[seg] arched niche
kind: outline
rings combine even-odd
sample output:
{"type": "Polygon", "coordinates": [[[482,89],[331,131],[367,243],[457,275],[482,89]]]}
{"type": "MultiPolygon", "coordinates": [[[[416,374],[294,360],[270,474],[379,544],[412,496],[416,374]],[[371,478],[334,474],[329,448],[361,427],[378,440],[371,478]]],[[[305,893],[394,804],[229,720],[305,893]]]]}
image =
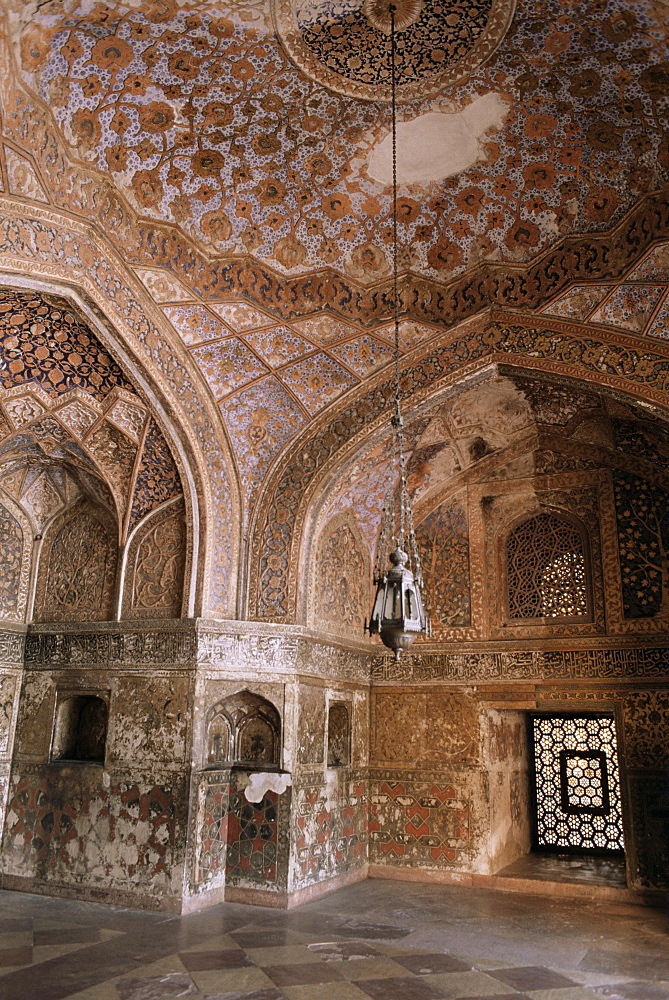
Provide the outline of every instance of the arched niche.
{"type": "Polygon", "coordinates": [[[368,612],[372,597],[371,559],[368,545],[363,536],[354,513],[348,510],[336,514],[325,523],[318,536],[317,544],[311,548],[312,562],[309,608],[309,622],[313,627],[362,635],[365,616],[368,612]]]}
{"type": "Polygon", "coordinates": [[[588,534],[584,525],[570,513],[552,509],[539,509],[514,520],[505,530],[501,539],[500,555],[502,559],[506,618],[512,624],[551,622],[590,622],[593,616],[592,575],[588,534]]]}
{"type": "MultiPolygon", "coordinates": [[[[16,259],[4,260],[0,281],[2,289],[60,298],[84,322],[132,383],[162,431],[181,476],[189,540],[188,557],[184,572],[186,613],[191,616],[206,609],[234,617],[235,609],[239,514],[239,496],[234,465],[215,404],[209,402],[182,346],[139,282],[129,278],[127,267],[111,250],[102,236],[86,226],[76,237],[71,251],[101,266],[85,266],[75,273],[57,257],[48,260],[46,251],[38,258],[29,254],[30,278],[25,275],[26,264],[18,247],[16,259]]],[[[56,242],[72,238],[70,222],[54,211],[38,225],[41,233],[56,242]]],[[[21,218],[28,230],[35,230],[34,219],[21,218]]]]}
{"type": "Polygon", "coordinates": [[[45,534],[39,560],[34,617],[36,621],[62,621],[109,620],[113,616],[116,585],[118,549],[118,527],[105,509],[85,502],[68,509],[54,519],[45,534]]]}
{"type": "Polygon", "coordinates": [[[21,622],[25,620],[29,588],[30,570],[32,558],[32,532],[30,523],[25,515],[13,502],[10,498],[0,492],[0,620],[21,622]]]}
{"type": "Polygon", "coordinates": [[[189,539],[175,575],[180,579],[169,588],[162,588],[162,607],[155,609],[155,616],[179,616],[184,605],[187,613],[195,598],[194,553],[198,518],[192,507],[197,498],[186,486],[193,477],[170,437],[171,428],[154,394],[146,389],[136,365],[120,348],[107,324],[65,296],[41,290],[2,286],[0,290],[0,343],[8,364],[0,375],[0,490],[5,485],[27,516],[34,536],[42,536],[50,520],[80,498],[106,508],[118,522],[121,547],[142,520],[167,503],[182,499],[182,524],[189,539]]]}
{"type": "MultiPolygon", "coordinates": [[[[391,386],[382,374],[375,383],[362,385],[358,394],[344,396],[341,407],[328,413],[328,421],[303,431],[275,466],[264,488],[264,499],[252,528],[249,604],[251,615],[263,620],[289,622],[301,607],[305,563],[297,555],[306,553],[305,539],[321,497],[337,468],[354,471],[366,440],[380,444],[390,422],[391,386]]],[[[624,368],[626,377],[610,375],[594,362],[594,355],[574,350],[568,379],[563,361],[556,361],[555,332],[548,336],[540,323],[521,330],[490,322],[483,330],[473,325],[463,329],[455,357],[453,353],[453,330],[424,349],[420,347],[402,360],[408,390],[403,405],[406,417],[405,438],[409,437],[409,423],[423,417],[425,410],[469,391],[477,383],[493,378],[540,377],[572,386],[579,394],[615,390],[616,394],[664,410],[667,406],[663,372],[666,360],[656,352],[636,368],[624,368]],[[644,372],[648,364],[654,369],[652,379],[644,372]],[[527,368],[527,355],[532,352],[532,368],[527,368]]],[[[460,480],[451,484],[451,492],[465,481],[465,464],[494,463],[497,446],[495,434],[509,438],[533,433],[534,409],[519,397],[499,401],[493,420],[484,421],[487,433],[482,434],[464,415],[456,430],[457,448],[451,450],[461,468],[451,467],[460,480]]],[[[564,351],[578,346],[578,338],[564,331],[558,337],[564,351]]],[[[607,348],[623,368],[624,349],[612,339],[607,348]]],[[[406,439],[407,456],[412,444],[406,439]]]]}
{"type": "Polygon", "coordinates": [[[237,765],[253,768],[276,768],[280,766],[281,736],[281,719],[278,711],[270,701],[245,689],[218,702],[208,711],[206,718],[206,766],[224,766],[237,765]]]}
{"type": "Polygon", "coordinates": [[[166,617],[175,618],[181,616],[184,598],[184,574],[187,558],[187,531],[183,501],[177,500],[158,509],[141,522],[130,541],[126,562],[123,605],[123,617],[138,618],[166,617]]]}

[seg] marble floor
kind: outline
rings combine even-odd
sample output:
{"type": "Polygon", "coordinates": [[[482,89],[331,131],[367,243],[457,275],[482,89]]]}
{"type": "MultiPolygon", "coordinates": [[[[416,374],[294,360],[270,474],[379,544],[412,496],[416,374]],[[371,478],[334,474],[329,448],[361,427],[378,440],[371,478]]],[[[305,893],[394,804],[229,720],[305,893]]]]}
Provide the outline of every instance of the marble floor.
{"type": "Polygon", "coordinates": [[[623,855],[600,856],[545,852],[531,852],[498,872],[497,875],[502,877],[566,883],[584,883],[595,886],[608,886],[618,888],[625,888],[627,884],[625,859],[623,855]]]}
{"type": "Polygon", "coordinates": [[[488,1000],[669,1000],[669,928],[664,911],[628,904],[577,902],[469,888],[369,880],[288,912],[223,903],[197,914],[179,917],[0,891],[0,999],[13,1000],[166,1000],[182,997],[234,1000],[488,1000]]]}

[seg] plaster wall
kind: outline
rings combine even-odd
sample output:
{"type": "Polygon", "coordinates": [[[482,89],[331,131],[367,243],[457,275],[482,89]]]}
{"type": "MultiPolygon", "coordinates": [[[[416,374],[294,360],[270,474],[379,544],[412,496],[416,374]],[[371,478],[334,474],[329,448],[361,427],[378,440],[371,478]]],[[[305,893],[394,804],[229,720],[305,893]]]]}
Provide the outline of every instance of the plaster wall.
{"type": "MultiPolygon", "coordinates": [[[[3,837],[3,885],[43,891],[75,891],[91,898],[131,899],[150,908],[178,909],[185,849],[188,808],[191,678],[188,668],[167,664],[159,670],[143,670],[129,663],[117,669],[84,662],[72,667],[32,664],[24,670],[3,837]],[[109,703],[109,721],[104,762],[52,760],[51,745],[57,700],[60,695],[102,695],[109,703]]],[[[63,638],[50,633],[47,644],[56,645],[63,638]]]]}
{"type": "Polygon", "coordinates": [[[8,647],[20,651],[23,666],[5,667],[3,677],[23,678],[17,722],[3,843],[3,886],[174,910],[194,909],[227,897],[282,907],[368,872],[417,879],[492,874],[528,850],[530,839],[525,725],[528,711],[602,711],[617,716],[630,885],[641,889],[666,883],[666,748],[669,744],[669,688],[665,647],[615,649],[600,642],[587,649],[488,649],[463,653],[416,650],[398,666],[386,656],[371,659],[361,651],[321,641],[297,628],[277,637],[267,626],[250,635],[247,624],[199,622],[145,627],[106,623],[60,630],[37,626],[8,647]],[[206,763],[206,708],[245,689],[272,702],[281,715],[282,755],[257,802],[247,792],[254,769],[206,763]],[[51,761],[49,755],[57,692],[95,692],[108,693],[110,711],[105,763],[51,761]],[[351,706],[351,758],[340,766],[328,766],[327,717],[331,703],[351,706]]]}

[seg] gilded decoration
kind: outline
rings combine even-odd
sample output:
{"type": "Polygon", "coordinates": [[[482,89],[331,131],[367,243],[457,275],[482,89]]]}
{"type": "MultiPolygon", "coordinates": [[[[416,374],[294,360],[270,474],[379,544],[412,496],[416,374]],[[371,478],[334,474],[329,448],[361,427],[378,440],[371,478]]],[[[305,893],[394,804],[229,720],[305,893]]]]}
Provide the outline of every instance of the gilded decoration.
{"type": "MultiPolygon", "coordinates": [[[[508,365],[513,359],[523,370],[536,369],[589,382],[595,375],[600,383],[664,405],[669,379],[669,358],[657,350],[638,350],[637,346],[577,331],[562,324],[557,328],[492,323],[482,328],[476,325],[460,331],[447,343],[442,343],[402,372],[403,392],[412,394],[416,406],[441,378],[443,388],[454,383],[465,373],[471,374],[486,363],[496,362],[508,365]]],[[[370,420],[384,413],[391,397],[391,385],[379,381],[365,395],[361,394],[326,423],[312,427],[311,436],[286,453],[284,464],[278,468],[268,486],[266,505],[257,523],[257,545],[251,584],[257,591],[257,614],[262,618],[281,620],[292,613],[295,597],[295,579],[290,577],[288,570],[294,527],[300,517],[300,499],[339,450],[369,426],[370,420]]],[[[505,418],[518,417],[512,413],[505,418]]]]}
{"type": "Polygon", "coordinates": [[[373,767],[403,764],[419,768],[429,768],[441,762],[461,765],[477,763],[479,723],[475,702],[466,693],[444,690],[428,691],[415,688],[385,689],[372,694],[372,737],[370,753],[373,767]]]}
{"type": "MultiPolygon", "coordinates": [[[[4,288],[0,295],[0,341],[6,362],[0,369],[0,384],[7,389],[23,384],[37,385],[50,396],[54,397],[79,386],[95,397],[104,398],[115,386],[134,391],[132,384],[126,379],[121,370],[83,322],[76,317],[69,303],[58,298],[4,288]]],[[[27,415],[32,419],[40,413],[38,409],[27,415]]]]}
{"type": "Polygon", "coordinates": [[[296,781],[293,791],[295,805],[291,847],[294,860],[294,879],[298,887],[307,886],[314,881],[335,876],[360,867],[367,856],[368,796],[365,775],[348,770],[335,785],[322,783],[318,775],[310,774],[296,781]]]}
{"type": "Polygon", "coordinates": [[[669,745],[667,741],[669,730],[669,690],[645,690],[628,695],[624,700],[624,718],[626,750],[628,766],[636,768],[658,769],[666,767],[669,763],[669,745]]]}
{"type": "Polygon", "coordinates": [[[465,870],[469,867],[473,851],[475,833],[472,812],[472,791],[460,777],[444,776],[442,769],[434,773],[410,774],[389,770],[374,773],[370,784],[370,816],[369,863],[431,869],[450,868],[465,870]]]}
{"type": "Polygon", "coordinates": [[[50,779],[26,768],[26,774],[11,778],[7,815],[5,872],[10,875],[38,874],[47,881],[74,887],[83,883],[108,891],[126,890],[129,901],[141,894],[151,895],[156,899],[170,892],[177,861],[177,841],[182,836],[181,821],[187,792],[184,778],[167,773],[160,784],[132,777],[115,779],[108,787],[103,784],[100,768],[82,769],[77,812],[64,804],[61,794],[50,779]],[[96,864],[90,859],[107,857],[107,864],[96,864]],[[139,825],[134,816],[148,817],[139,825]],[[109,875],[109,865],[113,856],[113,873],[109,875]]]}
{"type": "Polygon", "coordinates": [[[128,288],[128,277],[110,247],[95,239],[88,225],[75,223],[69,217],[66,223],[56,212],[33,212],[26,218],[22,205],[17,214],[3,215],[0,224],[0,266],[13,275],[24,277],[28,274],[47,283],[54,281],[72,282],[72,267],[76,272],[76,286],[95,303],[95,308],[115,324],[130,349],[137,352],[145,365],[149,365],[158,390],[180,416],[191,463],[190,502],[209,505],[221,530],[212,534],[211,547],[207,553],[209,572],[200,592],[208,607],[229,613],[234,589],[232,559],[237,547],[236,533],[235,482],[230,476],[230,458],[227,444],[213,423],[199,383],[195,384],[192,371],[176,355],[174,346],[153,323],[151,303],[137,287],[128,288]],[[198,454],[207,453],[207,483],[199,478],[198,454]]]}
{"type": "Polygon", "coordinates": [[[505,556],[508,609],[509,619],[557,618],[562,619],[587,618],[589,614],[589,565],[582,532],[578,526],[553,511],[542,511],[516,525],[506,537],[505,556]]]}
{"type": "Polygon", "coordinates": [[[324,760],[326,715],[325,694],[324,688],[313,685],[301,684],[299,691],[299,705],[298,748],[297,757],[300,764],[321,764],[324,760]]]}
{"type": "MultiPolygon", "coordinates": [[[[605,634],[603,572],[600,535],[600,492],[606,480],[605,474],[581,472],[537,479],[529,492],[523,483],[485,484],[478,487],[486,534],[487,587],[491,598],[488,611],[490,636],[497,638],[539,636],[605,634]],[[547,582],[545,586],[538,570],[539,561],[531,558],[532,547],[528,541],[525,550],[520,549],[521,576],[514,577],[515,550],[512,542],[510,576],[507,541],[521,519],[531,531],[534,526],[538,531],[534,542],[535,550],[542,545],[542,531],[548,527],[547,544],[553,544],[552,528],[566,522],[565,539],[577,531],[576,564],[567,556],[568,566],[576,572],[576,613],[557,620],[554,613],[559,610],[552,602],[554,594],[551,583],[556,567],[550,559],[547,563],[547,582]],[[516,612],[529,610],[530,605],[546,607],[548,614],[525,619],[516,612]],[[587,614],[580,614],[584,592],[587,614]],[[583,556],[583,564],[578,559],[579,550],[583,556]],[[586,553],[583,538],[588,540],[586,553]]],[[[558,536],[556,554],[559,560],[561,543],[558,536]]]]}
{"type": "Polygon", "coordinates": [[[441,627],[471,625],[469,550],[469,527],[466,507],[457,498],[439,506],[418,524],[416,533],[425,582],[425,596],[432,622],[433,634],[438,637],[441,627]]]}
{"type": "Polygon", "coordinates": [[[170,450],[160,430],[154,420],[150,420],[144,439],[141,460],[136,469],[133,498],[130,519],[130,527],[134,527],[146,514],[183,493],[180,477],[170,450]]]}
{"type": "Polygon", "coordinates": [[[13,725],[18,678],[10,674],[0,675],[0,754],[6,754],[10,745],[10,737],[13,725]]]}
{"type": "Polygon", "coordinates": [[[616,470],[614,474],[614,487],[624,611],[625,619],[649,618],[661,613],[666,617],[669,611],[669,495],[666,489],[625,471],[616,470]]]}
{"type": "MultiPolygon", "coordinates": [[[[107,551],[107,537],[125,540],[133,522],[126,524],[123,516],[130,505],[136,518],[182,495],[181,479],[162,432],[152,419],[146,430],[147,406],[96,337],[65,300],[54,296],[3,289],[0,293],[0,341],[6,362],[0,382],[0,412],[3,416],[2,462],[0,466],[0,486],[11,496],[31,524],[33,534],[43,533],[54,517],[85,498],[101,513],[105,526],[110,516],[119,522],[110,533],[89,523],[87,532],[53,543],[49,557],[62,567],[49,572],[63,575],[70,543],[77,554],[70,577],[61,579],[54,591],[53,574],[37,614],[53,616],[88,617],[97,609],[103,618],[110,614],[108,576],[114,574],[115,560],[107,551]]],[[[185,547],[181,544],[175,578],[163,592],[161,614],[180,614],[185,547]]],[[[158,575],[165,585],[172,560],[163,561],[158,575]]],[[[21,576],[21,605],[25,605],[26,567],[21,576]]],[[[144,579],[142,605],[151,587],[144,579]]]]}
{"type": "Polygon", "coordinates": [[[132,581],[132,603],[130,612],[133,616],[156,617],[162,616],[176,618],[180,616],[183,602],[183,583],[186,554],[186,529],[182,506],[171,504],[165,509],[161,509],[147,521],[140,532],[141,541],[135,543],[136,551],[132,581]]]}
{"type": "MultiPolygon", "coordinates": [[[[273,13],[277,32],[290,57],[307,76],[335,91],[355,98],[376,101],[389,99],[390,21],[386,6],[376,0],[320,0],[316,3],[305,0],[273,0],[273,13]]],[[[492,55],[507,31],[514,13],[515,3],[508,0],[474,0],[457,8],[441,0],[423,3],[418,0],[397,0],[395,20],[400,66],[398,77],[399,98],[406,101],[436,93],[471,74],[492,55]]]]}
{"type": "Polygon", "coordinates": [[[334,767],[349,766],[351,762],[351,705],[340,702],[331,702],[328,707],[327,742],[327,767],[334,767]]]}
{"type": "Polygon", "coordinates": [[[377,163],[388,143],[387,26],[382,0],[165,0],[28,2],[0,0],[0,267],[12,286],[0,303],[0,557],[9,564],[0,602],[6,632],[0,636],[0,752],[14,757],[3,876],[152,906],[177,908],[191,889],[253,888],[283,896],[369,864],[396,869],[480,874],[520,843],[529,819],[521,716],[530,709],[606,711],[622,722],[630,862],[636,885],[666,884],[666,791],[656,769],[667,763],[666,497],[669,486],[669,242],[666,25],[652,0],[520,4],[512,15],[509,0],[465,0],[444,31],[442,2],[398,0],[402,82],[401,135],[430,122],[447,134],[468,121],[474,150],[467,165],[400,179],[400,370],[407,411],[407,466],[435,632],[396,664],[358,633],[371,596],[366,585],[385,494],[393,479],[387,451],[394,304],[389,260],[391,194],[377,163]],[[578,520],[587,536],[593,621],[506,619],[500,547],[520,516],[547,512],[578,520]],[[108,775],[45,762],[63,682],[71,699],[109,691],[108,775]],[[248,771],[276,771],[293,765],[292,789],[247,802],[248,771]],[[290,42],[277,37],[271,9],[293,17],[290,42]],[[37,623],[20,627],[35,576],[37,623]],[[437,24],[435,44],[418,43],[437,24]]]}

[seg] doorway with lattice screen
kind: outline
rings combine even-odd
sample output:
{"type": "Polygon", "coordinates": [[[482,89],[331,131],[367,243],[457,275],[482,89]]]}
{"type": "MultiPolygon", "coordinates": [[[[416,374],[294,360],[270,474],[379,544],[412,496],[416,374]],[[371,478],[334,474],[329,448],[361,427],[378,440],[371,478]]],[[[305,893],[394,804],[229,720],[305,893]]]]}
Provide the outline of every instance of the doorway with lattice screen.
{"type": "Polygon", "coordinates": [[[624,838],[615,721],[611,715],[560,715],[531,715],[530,739],[533,786],[535,849],[562,852],[624,852],[624,838]]]}
{"type": "Polygon", "coordinates": [[[529,717],[530,797],[533,830],[531,852],[497,873],[505,877],[538,880],[544,882],[567,882],[624,888],[627,883],[624,850],[625,846],[615,721],[613,715],[532,713],[529,717]]]}

